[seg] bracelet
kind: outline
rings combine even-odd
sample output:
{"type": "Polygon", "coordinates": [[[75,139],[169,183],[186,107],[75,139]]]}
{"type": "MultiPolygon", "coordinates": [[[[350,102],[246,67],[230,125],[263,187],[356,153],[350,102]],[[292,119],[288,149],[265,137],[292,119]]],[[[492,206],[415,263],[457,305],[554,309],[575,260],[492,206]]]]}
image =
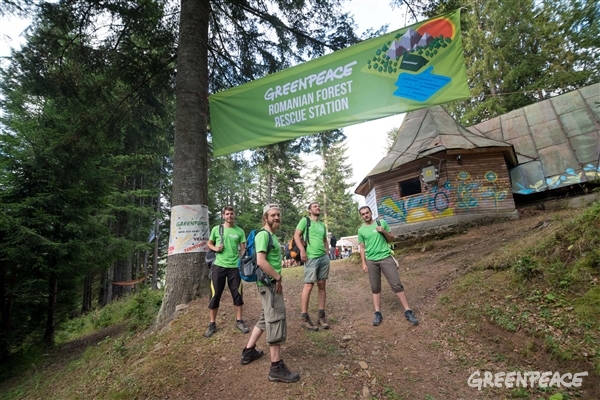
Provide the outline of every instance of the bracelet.
{"type": "Polygon", "coordinates": [[[280,283],[282,282],[282,277],[281,274],[279,280],[275,279],[275,282],[280,283]]]}

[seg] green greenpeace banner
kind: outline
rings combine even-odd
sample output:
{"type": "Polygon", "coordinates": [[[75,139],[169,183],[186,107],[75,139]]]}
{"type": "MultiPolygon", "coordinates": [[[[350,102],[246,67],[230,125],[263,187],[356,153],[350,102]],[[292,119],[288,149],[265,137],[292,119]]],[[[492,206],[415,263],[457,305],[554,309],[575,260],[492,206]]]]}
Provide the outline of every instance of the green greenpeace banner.
{"type": "Polygon", "coordinates": [[[214,155],[217,156],[329,130],[464,98],[469,97],[460,32],[460,13],[456,11],[369,40],[311,61],[225,91],[209,96],[214,155]]]}

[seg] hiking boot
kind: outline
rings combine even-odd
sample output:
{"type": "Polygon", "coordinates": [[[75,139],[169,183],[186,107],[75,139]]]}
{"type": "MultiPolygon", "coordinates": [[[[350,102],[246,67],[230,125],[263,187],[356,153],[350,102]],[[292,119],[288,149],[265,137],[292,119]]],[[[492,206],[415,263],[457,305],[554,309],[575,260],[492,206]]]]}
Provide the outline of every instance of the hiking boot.
{"type": "Polygon", "coordinates": [[[319,328],[313,324],[308,314],[303,314],[302,317],[302,327],[307,330],[310,331],[318,331],[319,328]]]}
{"type": "Polygon", "coordinates": [[[210,338],[216,331],[216,324],[214,323],[210,323],[204,335],[205,337],[210,338]]]}
{"type": "Polygon", "coordinates": [[[249,332],[249,328],[248,328],[243,320],[237,320],[235,325],[241,332],[245,334],[249,332]]]}
{"type": "Polygon", "coordinates": [[[317,320],[317,322],[319,326],[321,326],[322,329],[329,329],[329,325],[326,317],[324,312],[319,312],[318,322],[317,320]]]}
{"type": "Polygon", "coordinates": [[[375,314],[373,322],[373,326],[378,326],[381,324],[382,320],[382,316],[381,312],[377,311],[375,314]]]}
{"type": "Polygon", "coordinates": [[[409,309],[405,311],[405,318],[413,325],[418,325],[418,321],[414,315],[413,311],[409,309]]]}
{"type": "Polygon", "coordinates": [[[241,358],[241,365],[246,365],[253,361],[258,359],[262,357],[265,353],[261,350],[256,350],[254,346],[253,348],[243,350],[241,358]]]}
{"type": "Polygon", "coordinates": [[[278,364],[274,366],[272,365],[269,372],[268,376],[268,380],[272,382],[281,382],[290,383],[298,381],[300,378],[299,373],[291,372],[283,362],[283,359],[278,364]]]}

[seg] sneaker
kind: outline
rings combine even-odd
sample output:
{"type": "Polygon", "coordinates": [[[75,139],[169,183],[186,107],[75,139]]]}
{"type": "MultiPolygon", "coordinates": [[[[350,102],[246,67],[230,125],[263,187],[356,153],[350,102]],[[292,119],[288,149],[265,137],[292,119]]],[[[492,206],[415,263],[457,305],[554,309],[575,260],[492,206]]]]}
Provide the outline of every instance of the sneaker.
{"type": "Polygon", "coordinates": [[[283,362],[282,360],[275,366],[271,366],[268,376],[268,380],[272,382],[281,382],[290,383],[298,381],[300,378],[299,373],[291,372],[283,362]]]}
{"type": "Polygon", "coordinates": [[[414,315],[413,311],[409,309],[405,311],[405,318],[413,325],[418,325],[418,321],[414,315]]]}
{"type": "Polygon", "coordinates": [[[318,331],[319,328],[313,324],[308,314],[303,314],[302,317],[302,327],[307,330],[310,331],[318,331]]]}
{"type": "Polygon", "coordinates": [[[373,326],[378,326],[381,324],[382,320],[382,316],[381,312],[377,311],[375,314],[373,322],[373,326]]]}
{"type": "Polygon", "coordinates": [[[322,329],[329,329],[329,325],[326,317],[324,312],[319,312],[319,316],[317,322],[319,326],[321,326],[322,329]]]}
{"type": "Polygon", "coordinates": [[[249,328],[248,328],[243,320],[237,320],[235,325],[241,332],[245,334],[249,332],[249,328]]]}
{"type": "Polygon", "coordinates": [[[216,331],[216,324],[214,323],[210,323],[207,330],[206,331],[204,335],[205,337],[210,338],[216,331]]]}
{"type": "Polygon", "coordinates": [[[242,353],[241,360],[241,365],[246,365],[253,361],[258,359],[262,357],[265,353],[261,350],[256,350],[254,346],[253,348],[249,349],[244,349],[242,353]]]}

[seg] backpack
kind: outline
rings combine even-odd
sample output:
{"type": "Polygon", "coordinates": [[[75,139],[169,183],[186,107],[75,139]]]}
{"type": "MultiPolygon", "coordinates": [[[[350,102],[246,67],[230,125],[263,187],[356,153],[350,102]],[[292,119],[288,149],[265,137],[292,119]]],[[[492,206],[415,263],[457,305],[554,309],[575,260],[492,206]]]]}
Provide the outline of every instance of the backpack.
{"type": "MultiPolygon", "coordinates": [[[[294,237],[288,242],[287,247],[289,251],[291,259],[295,260],[297,262],[301,261],[300,251],[298,247],[295,242],[294,237]]],[[[311,222],[309,217],[305,216],[307,220],[306,231],[304,236],[305,240],[301,240],[306,250],[306,246],[309,242],[309,229],[311,222]]]]}
{"type": "MultiPolygon", "coordinates": [[[[216,253],[212,250],[208,250],[205,257],[206,266],[207,266],[210,270],[216,259],[216,253]]],[[[219,234],[221,242],[222,245],[223,243],[223,236],[224,228],[223,224],[219,224],[219,234]]]]}
{"type": "MultiPolygon", "coordinates": [[[[238,263],[238,269],[242,280],[248,282],[256,282],[258,281],[270,285],[270,279],[260,268],[257,263],[257,260],[255,244],[255,236],[261,231],[266,231],[265,229],[260,229],[258,230],[252,230],[249,234],[246,240],[246,248],[244,253],[238,263]]],[[[274,247],[273,243],[272,234],[267,231],[269,238],[268,240],[267,253],[274,247]]]]}

